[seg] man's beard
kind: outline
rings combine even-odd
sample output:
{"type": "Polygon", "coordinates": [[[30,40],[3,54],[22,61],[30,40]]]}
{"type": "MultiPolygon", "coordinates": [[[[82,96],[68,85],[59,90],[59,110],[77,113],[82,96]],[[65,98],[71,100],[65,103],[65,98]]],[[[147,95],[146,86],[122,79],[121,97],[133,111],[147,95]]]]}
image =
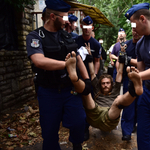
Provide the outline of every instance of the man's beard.
{"type": "Polygon", "coordinates": [[[61,27],[62,25],[58,18],[56,18],[56,20],[54,22],[54,27],[55,27],[57,31],[63,29],[61,27]]]}
{"type": "Polygon", "coordinates": [[[123,42],[124,40],[125,42],[125,38],[124,37],[120,37],[119,40],[123,42]]]}
{"type": "Polygon", "coordinates": [[[112,87],[108,88],[110,87],[106,87],[103,89],[104,88],[101,89],[103,94],[107,91],[103,91],[106,89],[109,89],[107,90],[108,94],[110,91],[111,93],[112,87]]]}

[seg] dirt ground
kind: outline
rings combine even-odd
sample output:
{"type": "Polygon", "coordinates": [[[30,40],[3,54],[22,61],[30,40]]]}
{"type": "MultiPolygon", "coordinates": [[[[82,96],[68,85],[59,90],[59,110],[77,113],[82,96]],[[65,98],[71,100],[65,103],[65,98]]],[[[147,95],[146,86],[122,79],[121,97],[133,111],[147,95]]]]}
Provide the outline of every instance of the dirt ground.
{"type": "MultiPolygon", "coordinates": [[[[41,130],[39,122],[39,112],[38,107],[37,100],[29,102],[28,102],[11,111],[5,112],[6,113],[0,115],[0,150],[42,150],[42,143],[41,130]],[[17,137],[10,137],[8,136],[13,136],[12,135],[17,137]]],[[[120,123],[116,129],[109,133],[103,132],[98,129],[94,128],[90,126],[89,130],[90,132],[90,137],[88,141],[86,141],[82,144],[83,150],[137,150],[136,136],[136,132],[132,134],[132,138],[130,142],[126,142],[121,140],[122,136],[121,130],[120,123]]],[[[69,135],[69,130],[65,128],[60,125],[59,135],[60,139],[59,141],[61,149],[64,150],[72,150],[72,145],[69,141],[68,139],[69,135]]]]}

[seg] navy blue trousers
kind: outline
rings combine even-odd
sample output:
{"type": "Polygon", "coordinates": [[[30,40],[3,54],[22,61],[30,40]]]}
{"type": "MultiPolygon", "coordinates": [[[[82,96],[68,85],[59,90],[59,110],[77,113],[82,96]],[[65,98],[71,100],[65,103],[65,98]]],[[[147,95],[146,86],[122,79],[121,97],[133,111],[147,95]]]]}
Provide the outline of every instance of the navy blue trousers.
{"type": "Polygon", "coordinates": [[[45,88],[39,87],[38,90],[38,96],[40,115],[40,122],[42,130],[43,144],[43,150],[60,150],[60,147],[58,141],[59,141],[59,137],[58,133],[60,125],[61,120],[63,125],[63,126],[70,129],[70,135],[69,140],[73,143],[77,143],[75,144],[81,143],[83,142],[85,126],[85,120],[86,116],[85,112],[83,108],[81,96],[79,95],[75,95],[71,94],[72,87],[71,89],[71,87],[63,89],[64,90],[59,91],[56,89],[45,88]]]}
{"type": "Polygon", "coordinates": [[[137,131],[137,136],[138,150],[150,150],[150,92],[144,85],[144,90],[143,94],[140,97],[138,102],[137,113],[138,113],[137,116],[137,124],[138,122],[137,131]]]}
{"type": "Polygon", "coordinates": [[[113,74],[113,82],[117,81],[116,80],[116,78],[117,72],[116,67],[114,67],[113,74]]]}
{"type": "MultiPolygon", "coordinates": [[[[137,102],[138,98],[136,98],[133,102],[133,103],[123,109],[123,111],[121,121],[122,134],[123,136],[127,135],[131,135],[134,127],[137,121],[137,102]]],[[[128,90],[128,81],[129,81],[128,77],[124,77],[123,80],[123,94],[127,92],[128,90]]]]}

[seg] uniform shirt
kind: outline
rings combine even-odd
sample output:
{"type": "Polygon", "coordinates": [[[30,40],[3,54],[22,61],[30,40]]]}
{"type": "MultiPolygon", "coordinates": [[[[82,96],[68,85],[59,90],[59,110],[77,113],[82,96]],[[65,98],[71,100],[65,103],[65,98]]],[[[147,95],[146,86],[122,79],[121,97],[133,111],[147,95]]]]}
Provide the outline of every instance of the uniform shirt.
{"type": "Polygon", "coordinates": [[[136,43],[133,43],[133,39],[130,40],[124,43],[128,44],[127,45],[126,51],[127,55],[128,56],[133,57],[131,58],[136,59],[136,52],[135,51],[136,43]]]}
{"type": "MultiPolygon", "coordinates": [[[[80,37],[79,35],[76,39],[75,37],[75,40],[78,45],[78,49],[82,46],[86,47],[85,46],[85,42],[88,46],[88,43],[90,43],[90,47],[92,51],[91,52],[94,60],[94,56],[96,58],[100,58],[101,54],[101,46],[99,42],[95,39],[92,37],[87,41],[84,40],[81,34],[80,37]]],[[[86,67],[89,74],[89,76],[90,76],[88,64],[88,61],[85,60],[84,63],[86,67]]]]}
{"type": "MultiPolygon", "coordinates": [[[[27,36],[27,45],[28,57],[30,58],[31,55],[38,53],[45,55],[45,57],[51,58],[53,59],[60,60],[65,59],[66,56],[68,51],[78,48],[76,47],[72,47],[72,48],[67,50],[67,46],[62,48],[61,47],[61,43],[63,43],[68,40],[70,43],[74,41],[73,40],[69,35],[70,38],[67,38],[68,34],[66,31],[65,31],[62,33],[62,31],[54,32],[50,32],[46,30],[42,27],[42,28],[32,32],[27,36]],[[66,32],[66,40],[64,37],[64,33],[66,32]]],[[[57,88],[61,86],[61,88],[72,86],[71,82],[68,76],[67,71],[66,69],[56,70],[52,70],[50,71],[34,67],[34,64],[33,67],[34,71],[38,74],[37,79],[38,85],[43,87],[50,88],[57,88]]],[[[69,45],[68,43],[69,47],[71,44],[69,45]]]]}
{"type": "MultiPolygon", "coordinates": [[[[130,40],[125,42],[126,45],[127,43],[127,47],[126,50],[127,56],[129,56],[134,59],[136,59],[136,50],[135,52],[136,43],[133,43],[133,39],[130,40]]],[[[124,77],[127,76],[126,67],[124,67],[123,73],[124,71],[123,75],[124,77]]]]}
{"type": "MultiPolygon", "coordinates": [[[[103,107],[110,107],[115,99],[116,99],[119,94],[120,96],[120,91],[121,83],[119,82],[115,82],[115,85],[113,87],[111,92],[107,95],[99,94],[99,95],[95,100],[95,102],[99,105],[103,107]]],[[[93,87],[94,93],[95,96],[100,90],[100,85],[98,83],[98,79],[96,76],[91,82],[93,87]]]]}
{"type": "Polygon", "coordinates": [[[79,35],[73,32],[70,33],[73,39],[74,39],[79,36],[79,35]]]}
{"type": "MultiPolygon", "coordinates": [[[[44,55],[44,53],[42,44],[41,40],[42,41],[41,37],[38,35],[40,34],[35,31],[32,31],[27,37],[26,41],[27,47],[28,56],[29,58],[32,54],[39,53],[40,53],[44,55]]],[[[57,39],[58,32],[50,32],[44,29],[45,31],[46,32],[47,32],[52,35],[57,39]]]]}
{"type": "MultiPolygon", "coordinates": [[[[150,35],[148,36],[144,36],[138,41],[136,46],[137,56],[137,60],[138,62],[143,61],[145,65],[145,68],[144,69],[146,70],[150,68],[150,35]]],[[[144,81],[150,85],[150,80],[149,80],[144,81]]]]}

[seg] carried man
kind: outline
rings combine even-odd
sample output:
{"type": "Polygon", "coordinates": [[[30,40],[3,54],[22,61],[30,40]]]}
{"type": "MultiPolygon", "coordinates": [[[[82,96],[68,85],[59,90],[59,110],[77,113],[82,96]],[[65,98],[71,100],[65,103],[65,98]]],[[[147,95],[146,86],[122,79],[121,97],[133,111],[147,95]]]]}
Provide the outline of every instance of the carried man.
{"type": "MultiPolygon", "coordinates": [[[[94,68],[93,63],[92,61],[89,61],[89,66],[91,77],[91,81],[94,88],[95,95],[95,99],[92,98],[91,93],[83,96],[83,104],[85,108],[88,123],[94,127],[97,128],[101,129],[103,131],[110,131],[114,129],[118,125],[120,117],[121,110],[132,103],[135,99],[137,95],[141,95],[143,92],[142,81],[139,75],[139,71],[133,67],[127,67],[128,76],[131,81],[130,84],[129,88],[129,92],[127,92],[123,95],[119,95],[121,82],[122,78],[122,72],[124,64],[120,63],[119,66],[119,71],[117,74],[115,87],[113,87],[113,81],[111,76],[107,75],[102,76],[99,81],[94,72],[94,68]],[[108,99],[109,96],[109,99],[113,100],[111,107],[101,107],[98,103],[98,101],[108,99]]],[[[66,67],[69,74],[69,76],[75,88],[75,89],[78,93],[82,93],[86,88],[86,86],[84,82],[78,78],[76,71],[76,55],[73,51],[70,55],[69,53],[66,58],[66,67]],[[72,54],[73,57],[71,57],[71,54],[72,54]]],[[[87,46],[88,52],[91,54],[89,50],[89,46],[87,46]]]]}

